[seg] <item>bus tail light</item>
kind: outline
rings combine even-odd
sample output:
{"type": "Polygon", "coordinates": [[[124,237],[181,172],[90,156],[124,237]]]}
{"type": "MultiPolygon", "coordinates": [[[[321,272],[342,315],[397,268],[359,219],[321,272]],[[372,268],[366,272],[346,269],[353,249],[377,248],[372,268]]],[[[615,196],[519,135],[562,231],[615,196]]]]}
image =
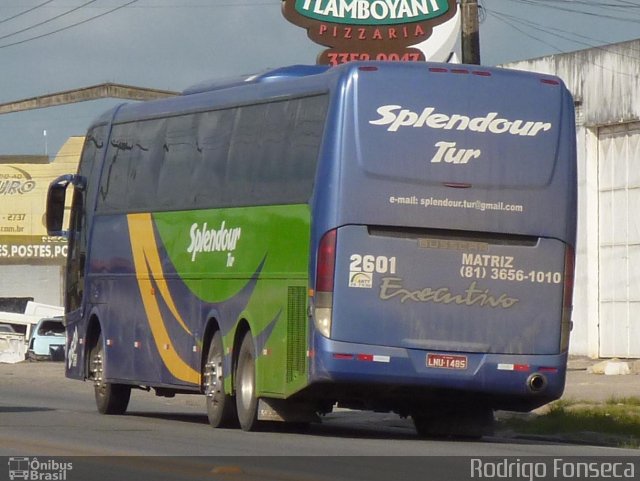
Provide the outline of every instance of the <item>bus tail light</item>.
{"type": "Polygon", "coordinates": [[[327,232],[322,238],[319,245],[316,269],[315,296],[313,319],[316,327],[324,337],[330,337],[332,317],[332,300],[334,285],[334,279],[337,231],[334,229],[327,232]]]}
{"type": "Polygon", "coordinates": [[[571,318],[574,283],[575,253],[575,249],[571,246],[567,245],[565,252],[564,279],[563,301],[562,308],[561,341],[560,346],[561,353],[568,350],[569,344],[570,333],[572,326],[571,318]]]}

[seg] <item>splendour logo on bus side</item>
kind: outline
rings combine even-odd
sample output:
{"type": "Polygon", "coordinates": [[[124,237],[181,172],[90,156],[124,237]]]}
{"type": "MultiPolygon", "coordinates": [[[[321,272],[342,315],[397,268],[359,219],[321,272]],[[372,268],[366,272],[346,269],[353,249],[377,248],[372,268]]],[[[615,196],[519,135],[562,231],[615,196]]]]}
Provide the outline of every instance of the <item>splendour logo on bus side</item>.
{"type": "Polygon", "coordinates": [[[234,227],[230,228],[226,226],[226,221],[223,220],[219,228],[209,228],[206,222],[201,226],[197,223],[193,223],[190,229],[190,237],[191,241],[189,246],[186,251],[191,254],[191,261],[194,262],[197,255],[201,253],[222,252],[227,252],[227,267],[233,266],[233,256],[230,254],[235,250],[242,233],[242,227],[234,227]]]}
{"type": "Polygon", "coordinates": [[[426,21],[444,15],[449,9],[448,0],[303,0],[295,0],[295,9],[299,14],[312,19],[326,22],[356,25],[394,25],[412,22],[426,21]]]}

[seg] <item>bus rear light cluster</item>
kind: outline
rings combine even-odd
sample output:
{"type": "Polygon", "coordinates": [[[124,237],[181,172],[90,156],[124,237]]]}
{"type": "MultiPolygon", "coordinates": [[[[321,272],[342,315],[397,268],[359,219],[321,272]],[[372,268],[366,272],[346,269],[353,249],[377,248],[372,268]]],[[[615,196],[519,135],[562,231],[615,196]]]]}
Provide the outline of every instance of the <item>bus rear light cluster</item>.
{"type": "Polygon", "coordinates": [[[322,335],[330,338],[332,319],[332,301],[334,285],[334,280],[337,230],[333,229],[324,234],[320,242],[317,260],[313,319],[315,326],[322,335]]]}
{"type": "MultiPolygon", "coordinates": [[[[529,372],[533,370],[530,365],[526,364],[501,363],[496,366],[498,370],[510,371],[519,372],[529,372]]],[[[554,374],[559,372],[559,369],[556,367],[540,367],[536,369],[539,372],[550,373],[554,374]]]]}
{"type": "Polygon", "coordinates": [[[500,370],[520,372],[529,372],[530,370],[530,366],[525,364],[524,364],[501,363],[497,365],[497,369],[500,370]]]}
{"type": "Polygon", "coordinates": [[[316,272],[316,284],[315,289],[317,294],[321,292],[333,292],[334,286],[334,281],[336,238],[336,229],[327,232],[322,238],[319,244],[316,272]]]}
{"type": "Polygon", "coordinates": [[[463,74],[467,74],[484,77],[488,77],[492,76],[491,72],[482,70],[471,70],[463,68],[451,68],[451,69],[444,67],[432,67],[428,70],[433,73],[444,73],[463,74]]]}
{"type": "Polygon", "coordinates": [[[354,360],[368,362],[376,362],[389,363],[391,360],[390,356],[382,355],[378,355],[362,353],[358,354],[342,353],[334,353],[332,357],[337,360],[354,360]]]}
{"type": "Polygon", "coordinates": [[[569,339],[572,326],[571,316],[572,312],[572,307],[574,284],[575,254],[575,250],[572,246],[568,245],[565,251],[564,278],[562,311],[561,330],[560,351],[563,352],[567,351],[569,346],[569,339]]]}

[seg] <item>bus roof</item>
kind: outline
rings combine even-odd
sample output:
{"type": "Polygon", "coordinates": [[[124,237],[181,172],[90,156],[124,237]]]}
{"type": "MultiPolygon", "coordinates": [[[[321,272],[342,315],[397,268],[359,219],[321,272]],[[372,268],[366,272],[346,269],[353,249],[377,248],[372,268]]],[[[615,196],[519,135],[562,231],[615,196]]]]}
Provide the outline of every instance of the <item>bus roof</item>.
{"type": "Polygon", "coordinates": [[[560,80],[555,77],[492,67],[484,67],[435,63],[395,62],[353,62],[334,67],[311,65],[297,65],[270,70],[253,75],[242,76],[229,79],[215,79],[197,84],[184,90],[182,95],[164,99],[133,103],[124,103],[104,113],[94,123],[107,123],[114,118],[118,122],[126,122],[156,117],[176,115],[186,112],[222,108],[261,101],[282,96],[294,96],[317,93],[331,89],[339,84],[345,84],[361,71],[380,71],[389,74],[395,71],[407,71],[420,72],[426,75],[447,73],[453,75],[489,76],[528,77],[538,77],[543,81],[560,84],[560,80]]]}

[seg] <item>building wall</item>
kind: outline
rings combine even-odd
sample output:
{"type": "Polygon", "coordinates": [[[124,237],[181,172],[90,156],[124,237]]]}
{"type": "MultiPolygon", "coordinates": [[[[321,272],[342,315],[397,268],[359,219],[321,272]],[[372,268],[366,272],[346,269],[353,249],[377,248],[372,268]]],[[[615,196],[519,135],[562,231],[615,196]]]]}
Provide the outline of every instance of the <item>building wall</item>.
{"type": "Polygon", "coordinates": [[[43,265],[39,266],[29,265],[0,265],[0,297],[26,297],[33,298],[35,302],[57,306],[61,306],[63,301],[62,296],[62,273],[63,267],[59,265],[43,265]]]}
{"type": "MultiPolygon", "coordinates": [[[[44,222],[47,190],[50,182],[60,175],[76,172],[84,137],[71,137],[62,147],[52,162],[29,163],[22,157],[2,157],[0,164],[0,298],[9,297],[33,298],[36,302],[53,305],[62,305],[63,299],[62,269],[66,262],[67,243],[65,239],[48,236],[44,222]]],[[[70,208],[71,189],[68,189],[67,200],[70,208]]]]}
{"type": "Polygon", "coordinates": [[[503,67],[556,75],[562,78],[573,95],[576,104],[578,167],[578,237],[572,338],[570,353],[598,357],[640,357],[640,216],[637,212],[636,198],[640,190],[640,166],[640,114],[640,39],[618,44],[507,64],[503,67]]]}

